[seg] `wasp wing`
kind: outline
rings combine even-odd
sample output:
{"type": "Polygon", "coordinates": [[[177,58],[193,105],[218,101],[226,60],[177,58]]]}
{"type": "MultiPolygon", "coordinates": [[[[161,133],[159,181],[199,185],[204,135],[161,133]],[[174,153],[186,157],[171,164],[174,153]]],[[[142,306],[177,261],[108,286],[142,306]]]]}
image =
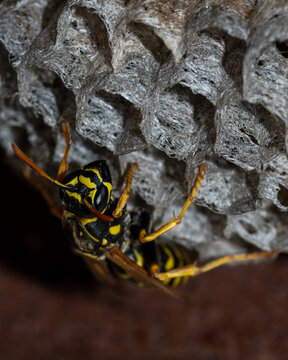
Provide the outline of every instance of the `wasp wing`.
{"type": "Polygon", "coordinates": [[[101,282],[104,282],[114,286],[118,283],[116,279],[107,267],[106,261],[96,260],[89,258],[85,256],[82,256],[82,258],[85,262],[87,266],[95,278],[101,282]]]}
{"type": "Polygon", "coordinates": [[[145,269],[141,267],[132,260],[125,254],[115,245],[107,247],[104,251],[105,255],[108,259],[120,267],[132,277],[137,281],[143,283],[148,286],[159,290],[177,299],[182,301],[187,302],[187,299],[179,292],[172,288],[168,287],[156,278],[151,277],[145,269]]]}

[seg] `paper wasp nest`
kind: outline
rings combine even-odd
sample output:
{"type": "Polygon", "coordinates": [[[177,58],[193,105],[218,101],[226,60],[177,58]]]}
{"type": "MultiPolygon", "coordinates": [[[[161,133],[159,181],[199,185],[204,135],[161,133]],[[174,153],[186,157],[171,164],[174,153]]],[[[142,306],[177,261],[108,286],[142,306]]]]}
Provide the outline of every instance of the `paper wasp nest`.
{"type": "Polygon", "coordinates": [[[19,168],[19,164],[9,146],[13,140],[40,166],[52,176],[55,172],[65,144],[60,130],[62,121],[68,118],[72,128],[73,140],[70,159],[72,169],[98,158],[109,159],[116,191],[120,190],[124,172],[130,162],[137,161],[140,167],[133,182],[135,205],[148,205],[154,208],[154,225],[159,225],[179,211],[193,183],[198,165],[205,161],[209,169],[194,205],[189,210],[180,226],[166,235],[167,240],[173,239],[198,249],[202,257],[246,249],[285,250],[288,237],[288,161],[287,156],[288,90],[288,3],[283,0],[238,0],[205,0],[72,0],[65,2],[58,0],[3,0],[0,5],[1,68],[0,95],[1,147],[15,160],[13,164],[19,168]]]}

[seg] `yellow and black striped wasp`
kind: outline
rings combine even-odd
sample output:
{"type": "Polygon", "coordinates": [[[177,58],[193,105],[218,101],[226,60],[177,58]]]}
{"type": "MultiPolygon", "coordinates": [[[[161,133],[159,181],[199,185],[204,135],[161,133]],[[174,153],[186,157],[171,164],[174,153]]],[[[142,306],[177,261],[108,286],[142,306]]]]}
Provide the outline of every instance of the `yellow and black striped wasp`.
{"type": "Polygon", "coordinates": [[[150,214],[143,209],[130,211],[126,211],[126,204],[129,198],[133,177],[138,167],[137,163],[132,164],[126,178],[126,185],[119,198],[115,200],[112,195],[112,183],[109,169],[105,160],[94,161],[75,171],[68,173],[68,165],[67,160],[71,142],[70,132],[68,122],[64,122],[62,128],[66,143],[64,154],[58,170],[57,178],[55,180],[42,170],[13,143],[12,148],[19,158],[37,173],[59,187],[59,194],[63,204],[63,209],[55,204],[46,190],[32,176],[31,181],[39,188],[51,209],[52,213],[62,219],[63,226],[69,236],[73,251],[84,259],[94,274],[112,282],[115,276],[133,280],[138,283],[159,289],[179,299],[184,299],[173,287],[183,282],[189,277],[194,276],[229,262],[274,256],[275,252],[260,252],[248,254],[235,254],[225,256],[198,267],[195,257],[195,253],[183,248],[178,244],[159,242],[154,242],[155,239],[179,225],[186,211],[195,198],[207,168],[205,164],[201,164],[193,187],[179,215],[173,218],[155,231],[150,232],[150,214]]]}

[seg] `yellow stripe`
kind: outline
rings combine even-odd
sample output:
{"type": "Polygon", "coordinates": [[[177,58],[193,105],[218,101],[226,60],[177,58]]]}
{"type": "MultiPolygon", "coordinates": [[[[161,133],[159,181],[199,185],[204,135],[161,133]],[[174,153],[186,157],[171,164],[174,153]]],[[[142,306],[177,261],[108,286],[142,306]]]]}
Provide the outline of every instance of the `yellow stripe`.
{"type": "Polygon", "coordinates": [[[109,231],[111,235],[115,235],[119,234],[119,233],[121,229],[121,225],[119,224],[117,225],[111,226],[109,229],[109,231]]]}
{"type": "MultiPolygon", "coordinates": [[[[184,259],[180,251],[178,250],[180,249],[174,248],[174,253],[177,258],[179,262],[178,266],[176,267],[180,267],[184,266],[184,259]]],[[[177,286],[181,283],[182,280],[184,280],[184,277],[178,277],[173,280],[173,282],[172,286],[176,287],[177,286]]]]}
{"type": "Polygon", "coordinates": [[[178,277],[174,279],[172,285],[174,287],[178,286],[181,282],[182,278],[183,277],[178,277]]]}
{"type": "MultiPolygon", "coordinates": [[[[77,218],[80,222],[83,227],[83,229],[88,236],[93,240],[96,242],[100,242],[98,241],[100,240],[94,237],[85,229],[85,225],[90,222],[95,221],[98,219],[96,218],[88,219],[77,216],[74,214],[68,211],[64,211],[64,216],[67,218],[71,217],[73,218],[77,218]]],[[[107,239],[103,238],[102,241],[103,245],[107,245],[108,243],[107,239]]],[[[95,257],[96,259],[96,256],[95,257]]]]}
{"type": "Polygon", "coordinates": [[[134,254],[136,258],[136,262],[138,266],[139,265],[141,267],[143,267],[144,263],[144,259],[142,255],[136,250],[134,250],[134,254]]]}
{"type": "MultiPolygon", "coordinates": [[[[97,218],[85,218],[78,216],[77,216],[71,212],[65,210],[64,215],[66,218],[70,217],[77,218],[81,224],[86,234],[88,234],[89,237],[96,242],[99,242],[99,239],[96,238],[91,235],[91,233],[86,230],[85,226],[89,223],[94,222],[92,221],[97,221],[97,218]]],[[[103,243],[103,245],[107,245],[108,243],[109,242],[105,239],[102,239],[103,243]]]]}
{"type": "Polygon", "coordinates": [[[85,226],[89,223],[94,222],[92,221],[97,221],[98,218],[97,217],[89,218],[85,218],[77,216],[78,220],[80,221],[83,226],[85,226]]]}
{"type": "MultiPolygon", "coordinates": [[[[75,216],[80,222],[83,227],[84,230],[89,237],[96,242],[99,242],[100,240],[91,235],[91,233],[87,231],[88,230],[84,227],[88,224],[92,222],[97,221],[97,220],[96,216],[95,218],[85,218],[77,216],[75,216]]],[[[104,240],[108,241],[106,239],[102,239],[102,241],[104,240]]]]}
{"type": "Polygon", "coordinates": [[[179,249],[175,248],[173,249],[175,256],[176,254],[177,260],[178,258],[179,263],[177,267],[181,267],[184,266],[184,256],[183,258],[181,251],[180,253],[179,249]]]}
{"type": "Polygon", "coordinates": [[[100,174],[99,170],[91,168],[89,168],[85,169],[85,172],[88,171],[94,172],[97,176],[100,182],[103,182],[103,180],[100,174]]]}
{"type": "Polygon", "coordinates": [[[100,240],[94,237],[85,229],[85,231],[89,236],[90,238],[96,242],[100,242],[98,241],[100,240]]]}
{"type": "Polygon", "coordinates": [[[97,185],[91,181],[92,180],[88,177],[86,177],[82,175],[79,176],[79,181],[83,184],[90,189],[94,189],[97,188],[97,185]]]}
{"type": "Polygon", "coordinates": [[[82,200],[81,196],[76,192],[71,192],[67,190],[65,190],[68,196],[73,197],[81,204],[82,200]]]}
{"type": "Polygon", "coordinates": [[[89,193],[89,197],[91,198],[91,202],[94,203],[94,199],[97,191],[97,189],[93,190],[92,189],[89,193]]]}
{"type": "Polygon", "coordinates": [[[71,181],[64,185],[70,185],[75,186],[78,182],[78,178],[76,175],[76,177],[71,180],[71,181]]]}
{"type": "Polygon", "coordinates": [[[166,262],[164,267],[166,271],[168,271],[174,269],[175,265],[175,262],[173,254],[170,249],[162,244],[162,247],[164,251],[168,257],[168,258],[166,262]]]}
{"type": "Polygon", "coordinates": [[[109,182],[103,182],[103,183],[106,187],[108,191],[109,197],[110,199],[110,195],[112,188],[112,184],[109,182]]]}

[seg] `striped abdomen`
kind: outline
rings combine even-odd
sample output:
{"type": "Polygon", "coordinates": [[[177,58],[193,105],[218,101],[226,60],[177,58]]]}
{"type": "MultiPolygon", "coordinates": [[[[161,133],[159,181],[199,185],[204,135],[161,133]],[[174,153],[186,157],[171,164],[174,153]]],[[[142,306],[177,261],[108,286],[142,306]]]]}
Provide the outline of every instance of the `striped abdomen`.
{"type": "MultiPolygon", "coordinates": [[[[149,242],[151,243],[141,244],[136,247],[131,247],[128,251],[124,252],[134,261],[140,266],[144,268],[150,274],[156,263],[159,272],[165,272],[171,270],[190,264],[194,262],[196,258],[195,253],[177,244],[165,243],[161,243],[149,242]]],[[[181,277],[168,280],[163,282],[170,286],[177,286],[187,282],[188,277],[181,277]]],[[[113,267],[115,272],[123,278],[129,280],[134,281],[130,276],[121,269],[113,267]]]]}

